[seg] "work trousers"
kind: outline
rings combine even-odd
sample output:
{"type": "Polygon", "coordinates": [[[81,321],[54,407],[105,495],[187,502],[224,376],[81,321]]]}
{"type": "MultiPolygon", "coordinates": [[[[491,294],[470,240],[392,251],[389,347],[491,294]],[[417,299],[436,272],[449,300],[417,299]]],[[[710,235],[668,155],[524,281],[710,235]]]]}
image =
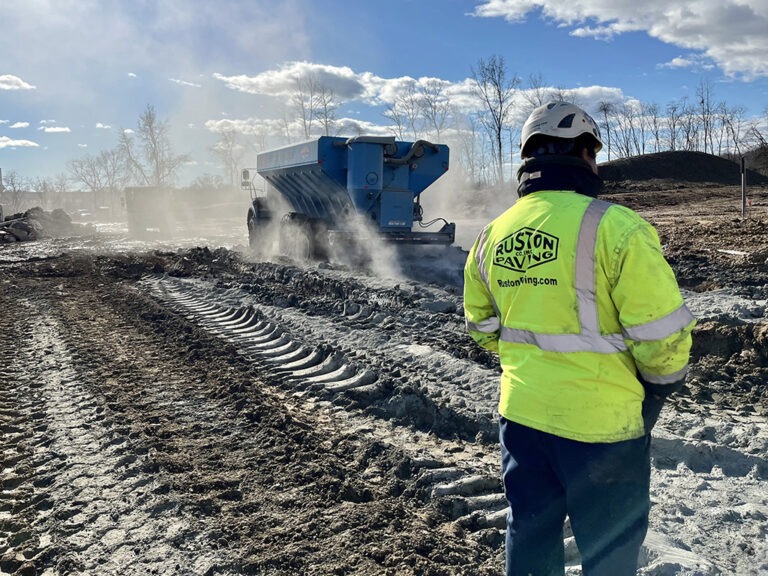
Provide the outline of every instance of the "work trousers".
{"type": "Polygon", "coordinates": [[[584,443],[563,438],[520,425],[500,417],[500,437],[505,494],[510,505],[506,538],[506,576],[560,576],[564,574],[565,553],[563,527],[567,515],[581,557],[583,576],[632,576],[636,574],[639,550],[648,528],[650,469],[650,436],[614,443],[584,443]]]}

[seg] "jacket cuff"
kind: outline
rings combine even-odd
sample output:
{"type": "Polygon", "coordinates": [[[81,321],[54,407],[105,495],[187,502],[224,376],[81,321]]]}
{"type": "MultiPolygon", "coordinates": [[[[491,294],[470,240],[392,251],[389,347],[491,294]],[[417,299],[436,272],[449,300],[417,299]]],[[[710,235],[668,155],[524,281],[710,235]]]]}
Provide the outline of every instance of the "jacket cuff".
{"type": "Polygon", "coordinates": [[[678,380],[668,383],[660,384],[648,382],[640,375],[636,376],[640,382],[646,391],[646,392],[662,398],[665,398],[681,390],[686,380],[685,376],[678,380]]]}

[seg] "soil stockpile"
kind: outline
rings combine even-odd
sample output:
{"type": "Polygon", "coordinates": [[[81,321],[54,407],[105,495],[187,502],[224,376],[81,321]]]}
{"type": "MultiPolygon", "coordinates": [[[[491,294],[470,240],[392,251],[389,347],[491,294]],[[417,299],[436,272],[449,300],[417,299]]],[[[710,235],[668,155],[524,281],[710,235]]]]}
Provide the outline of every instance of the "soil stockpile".
{"type": "MultiPolygon", "coordinates": [[[[712,187],[741,186],[741,168],[739,163],[723,158],[701,152],[675,151],[656,153],[610,161],[599,165],[600,176],[604,179],[606,193],[620,193],[622,189],[635,190],[653,190],[686,188],[692,185],[712,187]]],[[[747,181],[751,186],[768,186],[768,177],[756,171],[747,169],[747,181]]]]}

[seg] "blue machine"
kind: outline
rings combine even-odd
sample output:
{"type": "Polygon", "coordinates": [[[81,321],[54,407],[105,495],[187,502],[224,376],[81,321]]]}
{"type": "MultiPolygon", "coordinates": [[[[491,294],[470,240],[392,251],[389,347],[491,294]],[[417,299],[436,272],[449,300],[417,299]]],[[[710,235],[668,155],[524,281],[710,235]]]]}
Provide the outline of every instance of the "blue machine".
{"type": "MultiPolygon", "coordinates": [[[[396,141],[394,137],[359,136],[351,138],[326,137],[261,153],[257,158],[257,171],[269,185],[266,197],[254,197],[248,218],[249,236],[252,245],[259,242],[259,227],[276,216],[274,204],[269,201],[270,194],[277,192],[291,208],[282,218],[283,226],[303,227],[310,237],[314,252],[322,254],[327,234],[332,244],[335,236],[350,239],[360,232],[355,220],[362,217],[381,238],[401,243],[452,244],[455,238],[455,225],[439,218],[425,225],[422,218],[420,194],[449,169],[449,147],[424,141],[408,142],[396,141]],[[443,222],[439,229],[427,231],[436,222],[443,222]],[[426,229],[414,231],[414,224],[426,229]]],[[[250,184],[250,175],[244,170],[244,185],[250,184]]]]}

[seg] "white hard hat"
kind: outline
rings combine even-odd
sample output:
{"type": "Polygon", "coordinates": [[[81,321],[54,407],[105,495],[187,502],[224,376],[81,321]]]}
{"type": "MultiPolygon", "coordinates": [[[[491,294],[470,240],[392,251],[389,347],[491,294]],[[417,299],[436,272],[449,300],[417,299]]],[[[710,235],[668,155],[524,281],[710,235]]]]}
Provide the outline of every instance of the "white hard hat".
{"type": "Polygon", "coordinates": [[[576,105],[566,102],[551,102],[535,109],[530,115],[522,128],[521,141],[521,156],[526,157],[528,151],[526,147],[533,136],[540,135],[564,139],[575,139],[583,134],[587,134],[593,137],[595,142],[594,150],[596,154],[602,147],[602,142],[598,125],[589,114],[576,105]]]}

